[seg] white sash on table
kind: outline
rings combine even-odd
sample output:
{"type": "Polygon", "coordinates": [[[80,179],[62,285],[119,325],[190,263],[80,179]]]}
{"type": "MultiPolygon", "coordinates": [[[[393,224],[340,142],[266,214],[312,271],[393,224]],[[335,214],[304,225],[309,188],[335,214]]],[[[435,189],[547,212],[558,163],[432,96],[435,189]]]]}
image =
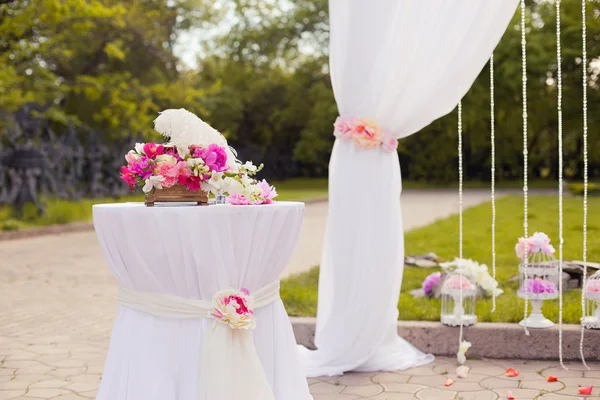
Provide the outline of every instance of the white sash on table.
{"type": "MultiPolygon", "coordinates": [[[[257,354],[252,334],[248,329],[233,329],[228,325],[215,319],[206,333],[202,356],[200,362],[198,388],[198,400],[275,400],[272,389],[267,379],[257,354]]],[[[159,317],[185,319],[206,318],[210,316],[214,308],[213,303],[209,301],[189,299],[173,295],[139,292],[123,287],[119,288],[119,303],[124,306],[159,317]]],[[[279,280],[265,286],[254,293],[254,308],[264,307],[279,299],[279,280]]]]}

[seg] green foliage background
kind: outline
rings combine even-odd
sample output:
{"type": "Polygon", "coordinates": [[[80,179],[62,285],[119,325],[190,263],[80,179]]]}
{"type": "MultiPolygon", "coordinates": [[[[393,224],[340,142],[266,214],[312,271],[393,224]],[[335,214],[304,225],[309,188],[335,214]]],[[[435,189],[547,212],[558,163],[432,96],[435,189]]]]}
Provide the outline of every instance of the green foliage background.
{"type": "MultiPolygon", "coordinates": [[[[226,134],[233,145],[257,162],[265,161],[282,178],[293,176],[325,176],[333,139],[332,124],[338,114],[328,74],[328,0],[4,0],[0,3],[0,111],[15,111],[28,102],[52,106],[44,115],[60,127],[69,124],[86,125],[104,133],[107,139],[138,132],[152,138],[152,120],[161,109],[186,107],[226,134]],[[179,36],[193,30],[203,46],[196,68],[184,67],[174,51],[179,36]]],[[[530,173],[532,178],[553,178],[557,177],[556,47],[554,2],[528,1],[528,72],[530,173]]],[[[497,172],[500,180],[520,179],[522,170],[520,18],[517,12],[495,52],[496,75],[497,172]]],[[[582,122],[581,1],[562,0],[565,172],[567,180],[579,179],[582,172],[582,122]]],[[[456,111],[425,127],[423,131],[400,142],[399,152],[404,179],[444,182],[456,180],[456,142],[456,111]]],[[[471,180],[489,180],[490,149],[489,128],[489,72],[486,66],[463,101],[465,138],[465,176],[471,180]]],[[[600,176],[600,143],[598,139],[600,54],[600,0],[589,0],[587,5],[588,19],[590,150],[591,175],[600,176]]]]}

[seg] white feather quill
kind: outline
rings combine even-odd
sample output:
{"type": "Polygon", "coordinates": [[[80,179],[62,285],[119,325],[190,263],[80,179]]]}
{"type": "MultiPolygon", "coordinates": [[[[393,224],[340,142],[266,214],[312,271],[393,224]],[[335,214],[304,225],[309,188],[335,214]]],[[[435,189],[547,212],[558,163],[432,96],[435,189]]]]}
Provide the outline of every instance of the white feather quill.
{"type": "Polygon", "coordinates": [[[158,117],[154,121],[154,129],[161,134],[168,140],[167,144],[185,148],[193,144],[203,146],[207,146],[210,144],[217,144],[226,148],[228,159],[227,163],[233,170],[237,170],[237,155],[233,149],[228,146],[226,138],[222,134],[202,120],[194,114],[182,108],[183,109],[168,109],[160,112],[158,117]]]}

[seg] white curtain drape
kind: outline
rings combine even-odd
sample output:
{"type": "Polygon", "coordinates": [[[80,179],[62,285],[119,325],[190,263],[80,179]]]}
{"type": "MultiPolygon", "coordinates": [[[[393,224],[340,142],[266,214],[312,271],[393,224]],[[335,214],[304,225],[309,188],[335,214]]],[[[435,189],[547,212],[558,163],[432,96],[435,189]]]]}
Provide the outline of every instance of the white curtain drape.
{"type": "MultiPolygon", "coordinates": [[[[330,0],[330,63],[332,83],[340,115],[372,119],[386,132],[398,138],[406,137],[453,110],[485,65],[515,12],[517,0],[330,0]]],[[[401,182],[400,168],[397,153],[383,150],[358,148],[350,140],[336,139],[331,157],[329,173],[329,208],[320,276],[315,351],[300,348],[307,376],[337,375],[350,370],[368,371],[405,369],[430,362],[434,357],[420,352],[397,335],[397,305],[402,280],[404,249],[400,204],[401,182]]]]}

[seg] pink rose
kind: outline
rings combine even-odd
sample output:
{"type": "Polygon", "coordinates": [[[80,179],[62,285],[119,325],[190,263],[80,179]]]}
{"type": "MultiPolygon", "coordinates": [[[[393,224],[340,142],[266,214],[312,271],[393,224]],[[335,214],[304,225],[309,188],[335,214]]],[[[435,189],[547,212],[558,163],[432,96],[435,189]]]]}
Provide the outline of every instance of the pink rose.
{"type": "Polygon", "coordinates": [[[590,280],[586,285],[586,292],[593,292],[595,293],[600,292],[600,280],[590,280]]]}
{"type": "Polygon", "coordinates": [[[527,242],[527,246],[528,250],[526,251],[525,247],[525,243],[526,241],[524,237],[518,238],[518,242],[515,247],[516,256],[522,260],[524,260],[531,253],[532,242],[528,239],[527,242]]]}
{"type": "Polygon", "coordinates": [[[346,117],[338,116],[334,124],[334,134],[336,137],[349,138],[352,136],[352,130],[355,118],[351,117],[345,116],[346,117]]]}

